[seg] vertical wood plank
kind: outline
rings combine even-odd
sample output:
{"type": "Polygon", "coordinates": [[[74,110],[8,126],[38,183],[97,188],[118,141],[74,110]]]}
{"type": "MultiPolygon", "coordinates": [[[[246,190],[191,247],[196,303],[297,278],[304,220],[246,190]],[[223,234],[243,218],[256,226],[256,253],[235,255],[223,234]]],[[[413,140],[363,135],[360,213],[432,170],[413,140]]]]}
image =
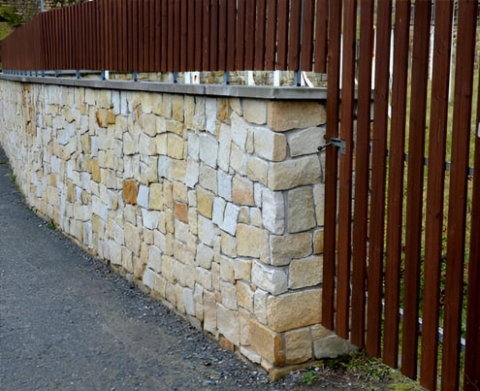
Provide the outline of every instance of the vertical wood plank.
{"type": "MultiPolygon", "coordinates": [[[[426,330],[437,330],[439,325],[440,277],[442,254],[442,237],[443,233],[444,205],[445,158],[448,108],[448,98],[451,50],[453,1],[443,1],[436,3],[435,16],[435,26],[433,66],[428,153],[429,161],[427,183],[427,193],[425,239],[424,281],[422,316],[423,320],[422,327],[426,330]]],[[[436,389],[437,378],[438,338],[438,333],[431,332],[422,334],[420,384],[429,389],[436,389]]]]}
{"type": "Polygon", "coordinates": [[[216,71],[220,69],[218,65],[219,51],[219,0],[211,0],[210,23],[210,28],[209,53],[209,71],[216,71]]]}
{"type": "MultiPolygon", "coordinates": [[[[480,352],[480,318],[478,310],[480,306],[480,240],[476,239],[480,237],[480,203],[480,138],[478,134],[475,140],[475,150],[472,198],[470,252],[468,271],[467,315],[466,342],[464,380],[464,391],[477,391],[480,387],[480,355],[477,353],[480,352]]],[[[480,125],[480,84],[477,87],[477,99],[476,130],[480,125]]]]}
{"type": "Polygon", "coordinates": [[[246,6],[246,0],[237,0],[237,17],[236,36],[236,40],[235,66],[237,70],[245,69],[244,65],[245,59],[245,28],[246,6]]]}
{"type": "Polygon", "coordinates": [[[317,0],[316,16],[315,41],[315,57],[314,71],[321,73],[326,73],[327,64],[327,52],[328,30],[328,10],[329,0],[317,0]]]}
{"type": "Polygon", "coordinates": [[[461,335],[463,280],[465,249],[466,212],[467,200],[467,181],[472,101],[473,71],[475,55],[476,31],[478,4],[477,0],[459,0],[458,7],[457,47],[455,77],[455,87],[451,160],[448,217],[447,244],[447,262],[445,292],[444,333],[442,367],[442,389],[458,389],[459,383],[459,369],[460,361],[458,348],[461,335]]]}
{"type": "MultiPolygon", "coordinates": [[[[337,193],[337,173],[338,169],[337,154],[336,148],[326,148],[325,185],[325,211],[324,224],[325,228],[324,245],[324,257],[323,274],[324,278],[322,290],[322,322],[324,326],[330,329],[334,330],[334,283],[336,275],[335,270],[336,245],[337,193]]],[[[328,142],[333,137],[338,137],[339,103],[340,95],[339,91],[340,71],[340,56],[341,26],[343,1],[335,1],[331,3],[329,17],[330,23],[329,30],[330,43],[328,56],[329,60],[328,75],[327,101],[332,103],[327,106],[327,122],[326,137],[328,142]]]]}
{"type": "Polygon", "coordinates": [[[211,22],[210,17],[211,15],[210,0],[203,0],[203,31],[202,35],[203,39],[202,52],[202,70],[209,70],[209,63],[210,57],[209,59],[210,41],[210,24],[211,22]]]}
{"type": "Polygon", "coordinates": [[[352,265],[352,316],[351,339],[353,343],[363,349],[365,345],[365,332],[366,278],[367,240],[368,225],[369,187],[369,157],[371,122],[371,97],[372,71],[374,0],[361,0],[360,39],[358,94],[358,105],[357,132],[355,154],[355,190],[353,232],[352,265]]]}
{"type": "Polygon", "coordinates": [[[265,51],[266,43],[265,39],[266,35],[266,0],[257,0],[256,18],[255,39],[255,62],[254,69],[259,70],[265,69],[265,51]]]}
{"type": "Polygon", "coordinates": [[[279,0],[277,11],[277,60],[276,69],[281,70],[287,70],[288,41],[289,21],[288,17],[289,13],[289,0],[279,0]]]}
{"type": "Polygon", "coordinates": [[[202,59],[203,51],[202,46],[203,40],[202,36],[203,32],[203,2],[201,1],[194,1],[195,9],[195,58],[194,69],[198,71],[202,70],[202,59]]]}
{"type": "Polygon", "coordinates": [[[227,52],[226,59],[227,63],[226,66],[226,70],[231,71],[235,70],[236,49],[236,45],[231,44],[232,42],[236,42],[237,17],[236,0],[227,0],[227,40],[230,44],[227,47],[227,52]]]}
{"type": "Polygon", "coordinates": [[[305,71],[313,71],[313,36],[314,26],[315,4],[315,0],[304,0],[304,4],[302,20],[301,27],[302,27],[301,38],[302,42],[301,47],[301,53],[300,64],[299,68],[305,71]]]}
{"type": "Polygon", "coordinates": [[[176,0],[173,5],[173,15],[171,15],[171,19],[173,23],[169,28],[173,28],[173,38],[170,43],[173,47],[171,52],[173,56],[172,67],[171,71],[179,72],[180,61],[181,39],[181,5],[179,0],[176,0]]]}
{"type": "Polygon", "coordinates": [[[406,128],[406,110],[409,52],[410,24],[410,2],[401,1],[397,3],[395,17],[394,56],[394,63],[392,101],[392,110],[388,193],[387,251],[386,256],[385,289],[385,319],[383,353],[383,359],[385,363],[394,368],[398,365],[398,355],[400,311],[400,269],[402,257],[403,207],[404,169],[405,138],[406,128]]]}
{"type": "Polygon", "coordinates": [[[301,41],[300,32],[300,26],[302,10],[302,1],[292,1],[290,7],[290,14],[289,12],[290,20],[289,42],[288,45],[288,69],[293,70],[300,70],[299,67],[300,39],[301,41]]]}
{"type": "Polygon", "coordinates": [[[350,276],[351,244],[352,198],[353,138],[354,106],[355,97],[356,37],[357,1],[353,0],[345,3],[344,14],[342,76],[342,101],[340,115],[340,138],[345,141],[345,153],[339,155],[339,190],[338,245],[336,311],[335,328],[337,334],[343,338],[349,338],[350,298],[350,276]]]}
{"type": "Polygon", "coordinates": [[[368,283],[367,334],[366,349],[369,354],[375,357],[380,356],[382,297],[383,276],[384,236],[386,154],[388,125],[389,85],[389,68],[392,1],[379,1],[377,8],[376,60],[375,87],[374,97],[375,107],[372,141],[372,175],[371,216],[376,216],[370,222],[370,239],[368,273],[368,283]]]}
{"type": "Polygon", "coordinates": [[[227,52],[227,45],[228,41],[227,29],[227,20],[228,10],[227,5],[228,5],[226,0],[218,0],[219,4],[219,14],[218,21],[219,25],[218,32],[218,70],[225,70],[227,67],[227,58],[226,60],[227,52]]]}
{"type": "Polygon", "coordinates": [[[266,36],[265,59],[265,70],[271,70],[275,69],[276,40],[277,24],[277,1],[267,1],[266,32],[266,36]]]}
{"type": "Polygon", "coordinates": [[[154,37],[155,55],[155,69],[157,72],[161,71],[162,44],[162,25],[161,27],[162,21],[162,9],[160,1],[155,1],[155,24],[154,28],[155,30],[154,34],[155,38],[154,37]]]}
{"type": "Polygon", "coordinates": [[[196,38],[195,34],[197,30],[195,14],[195,0],[187,0],[188,4],[188,25],[189,27],[187,33],[188,46],[187,57],[187,62],[188,66],[187,67],[189,71],[195,71],[195,58],[196,48],[195,46],[196,38]]]}
{"type": "Polygon", "coordinates": [[[256,0],[247,0],[245,10],[245,22],[244,45],[245,56],[244,65],[244,69],[250,70],[254,70],[254,60],[256,40],[256,33],[255,29],[256,27],[255,16],[256,0]]]}
{"type": "Polygon", "coordinates": [[[180,63],[177,71],[183,72],[188,70],[187,63],[187,54],[189,50],[188,41],[188,31],[189,27],[188,22],[188,17],[187,0],[180,0],[180,32],[181,36],[180,47],[180,63]]]}

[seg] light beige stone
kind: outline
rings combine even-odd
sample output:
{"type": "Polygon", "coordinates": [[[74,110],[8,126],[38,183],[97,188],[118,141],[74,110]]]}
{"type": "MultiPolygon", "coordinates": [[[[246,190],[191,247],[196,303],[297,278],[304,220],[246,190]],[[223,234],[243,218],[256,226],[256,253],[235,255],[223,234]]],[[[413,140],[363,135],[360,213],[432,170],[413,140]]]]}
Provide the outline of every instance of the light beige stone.
{"type": "Polygon", "coordinates": [[[168,156],[175,159],[184,159],[185,144],[184,140],[180,137],[174,134],[168,134],[167,140],[167,144],[168,156]]]}
{"type": "Polygon", "coordinates": [[[227,339],[236,346],[239,346],[240,342],[240,329],[238,311],[233,311],[226,308],[222,305],[217,303],[217,325],[219,333],[223,335],[227,339]]]}
{"type": "Polygon", "coordinates": [[[172,118],[178,121],[183,122],[184,118],[184,103],[183,96],[181,95],[173,95],[172,98],[172,118]]]}
{"type": "Polygon", "coordinates": [[[285,342],[286,360],[286,364],[297,364],[305,362],[312,358],[312,345],[310,335],[310,331],[307,327],[302,329],[296,330],[285,333],[285,342]]]}
{"type": "Polygon", "coordinates": [[[175,202],[174,205],[174,214],[175,218],[185,223],[188,223],[188,207],[185,203],[175,202]]]}
{"type": "Polygon", "coordinates": [[[238,309],[237,287],[232,283],[220,280],[219,284],[222,301],[222,303],[225,307],[225,308],[230,310],[237,311],[238,309]]]}
{"type": "Polygon", "coordinates": [[[138,192],[138,188],[136,182],[133,180],[124,180],[123,183],[122,197],[125,203],[133,205],[135,205],[137,201],[138,192]]]}
{"type": "Polygon", "coordinates": [[[284,190],[293,188],[304,185],[311,185],[319,183],[321,174],[319,162],[317,156],[308,156],[277,163],[271,163],[270,166],[268,176],[268,187],[272,190],[284,190]]]}
{"type": "Polygon", "coordinates": [[[315,256],[309,258],[293,260],[292,261],[289,268],[289,289],[297,289],[319,285],[323,280],[323,256],[315,256]]]}
{"type": "Polygon", "coordinates": [[[251,287],[248,283],[239,280],[236,284],[238,303],[239,306],[246,309],[249,313],[253,313],[254,307],[253,309],[254,292],[251,287]]]}
{"type": "Polygon", "coordinates": [[[281,334],[274,332],[265,326],[252,319],[251,319],[249,324],[250,336],[250,341],[252,348],[264,358],[274,365],[279,366],[285,365],[285,353],[281,334]]]}
{"type": "Polygon", "coordinates": [[[253,183],[249,180],[243,177],[237,175],[233,177],[232,186],[232,200],[234,204],[241,205],[248,205],[252,206],[255,205],[254,198],[254,190],[253,183]]]}
{"type": "Polygon", "coordinates": [[[238,224],[237,229],[237,251],[238,255],[243,256],[262,259],[266,259],[268,256],[268,235],[266,231],[259,228],[250,226],[243,224],[238,224]]]}
{"type": "Polygon", "coordinates": [[[350,343],[350,342],[339,337],[329,330],[320,325],[311,327],[311,331],[313,342],[314,355],[316,359],[329,358],[335,358],[344,355],[352,354],[357,348],[350,343]]]}
{"type": "Polygon", "coordinates": [[[264,264],[255,260],[252,267],[252,283],[256,286],[274,295],[279,295],[286,292],[288,289],[288,281],[287,270],[284,268],[279,268],[264,264]]]}
{"type": "Polygon", "coordinates": [[[163,185],[159,183],[154,183],[150,185],[149,200],[149,208],[155,210],[163,210],[164,207],[163,202],[163,185]]]}
{"type": "Polygon", "coordinates": [[[247,167],[248,178],[252,181],[261,183],[267,186],[268,174],[268,163],[261,159],[255,157],[248,160],[247,167]]]}
{"type": "Polygon", "coordinates": [[[212,218],[213,204],[214,195],[200,187],[197,188],[197,193],[198,211],[199,213],[208,218],[212,218]]]}
{"type": "Polygon", "coordinates": [[[265,124],[267,120],[267,102],[263,100],[249,99],[243,99],[243,116],[246,120],[255,124],[265,124]]]}
{"type": "Polygon", "coordinates": [[[313,192],[311,187],[299,187],[288,192],[288,230],[290,233],[294,233],[306,231],[316,226],[314,206],[313,192]]]}
{"type": "Polygon", "coordinates": [[[301,233],[299,234],[294,234],[281,236],[273,235],[270,236],[270,253],[271,251],[270,263],[275,266],[284,266],[290,264],[291,258],[301,258],[306,257],[312,254],[312,233],[301,233]]]}
{"type": "Polygon", "coordinates": [[[308,290],[276,296],[271,296],[268,298],[267,309],[268,325],[273,331],[280,332],[291,330],[320,323],[321,319],[321,289],[308,290]]]}
{"type": "Polygon", "coordinates": [[[313,127],[311,128],[305,129],[288,135],[288,143],[291,157],[294,157],[311,154],[318,154],[318,147],[325,144],[324,136],[325,134],[325,129],[318,127],[313,127]]]}
{"type": "Polygon", "coordinates": [[[230,235],[223,231],[221,233],[221,252],[226,255],[235,258],[237,255],[236,247],[237,245],[236,239],[235,237],[230,235]]]}
{"type": "Polygon", "coordinates": [[[268,104],[268,125],[272,130],[281,132],[293,129],[313,127],[326,123],[326,113],[324,105],[318,102],[306,101],[270,101],[268,104]]]}
{"type": "Polygon", "coordinates": [[[323,254],[324,250],[324,230],[322,229],[315,231],[314,236],[314,254],[323,254]]]}
{"type": "Polygon", "coordinates": [[[323,184],[318,184],[314,186],[313,191],[315,206],[315,214],[318,227],[319,226],[323,226],[324,224],[325,201],[325,185],[323,184]]]}
{"type": "Polygon", "coordinates": [[[220,269],[220,279],[224,281],[229,282],[233,284],[235,282],[234,267],[236,261],[230,258],[221,255],[215,254],[215,261],[219,263],[220,269]]]}
{"type": "Polygon", "coordinates": [[[251,277],[252,261],[249,259],[236,259],[234,262],[234,278],[237,280],[243,280],[247,282],[251,282],[251,277]]]}
{"type": "Polygon", "coordinates": [[[270,130],[266,128],[255,128],[254,135],[253,139],[255,154],[261,158],[271,161],[281,161],[285,159],[287,154],[287,144],[286,137],[282,134],[277,133],[270,130]]]}

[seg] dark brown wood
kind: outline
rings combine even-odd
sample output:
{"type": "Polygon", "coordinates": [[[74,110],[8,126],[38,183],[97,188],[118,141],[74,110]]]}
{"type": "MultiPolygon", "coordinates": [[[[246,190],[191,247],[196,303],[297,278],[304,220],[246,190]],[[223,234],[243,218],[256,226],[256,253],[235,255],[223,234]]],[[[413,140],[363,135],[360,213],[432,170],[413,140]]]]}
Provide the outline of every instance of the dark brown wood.
{"type": "Polygon", "coordinates": [[[288,31],[289,27],[288,23],[289,7],[289,0],[278,0],[277,17],[277,60],[276,69],[283,70],[287,69],[288,39],[288,31]]]}
{"type": "Polygon", "coordinates": [[[352,264],[352,316],[351,339],[353,343],[363,349],[365,345],[366,291],[366,272],[369,192],[369,155],[371,124],[371,101],[373,34],[373,0],[361,0],[360,41],[358,92],[358,102],[357,133],[355,151],[355,191],[353,233],[352,264]]]}
{"type": "Polygon", "coordinates": [[[203,31],[203,11],[202,7],[204,2],[200,1],[194,1],[195,9],[195,37],[194,35],[195,41],[195,54],[194,69],[198,71],[202,70],[202,59],[203,51],[202,47],[203,39],[202,35],[203,31]]]}
{"type": "Polygon", "coordinates": [[[302,42],[301,47],[301,51],[300,64],[299,69],[306,71],[313,71],[313,65],[312,63],[313,59],[313,39],[315,8],[315,0],[304,0],[303,14],[302,18],[301,29],[302,27],[301,38],[302,42]]]}
{"type": "Polygon", "coordinates": [[[266,0],[257,0],[255,37],[254,38],[255,45],[253,45],[255,49],[255,62],[254,69],[259,70],[265,69],[265,50],[266,44],[265,40],[266,34],[266,0]]]}
{"type": "MultiPolygon", "coordinates": [[[[324,254],[322,300],[322,324],[326,327],[333,330],[335,325],[334,302],[336,267],[336,230],[337,208],[337,175],[338,167],[337,154],[338,152],[336,148],[327,147],[325,153],[325,208],[324,225],[325,229],[324,240],[324,254]]],[[[330,40],[328,58],[329,58],[328,77],[327,100],[332,103],[327,106],[327,118],[326,141],[328,141],[333,137],[338,137],[339,104],[340,98],[340,62],[341,18],[343,1],[336,1],[331,3],[329,18],[331,22],[329,26],[329,38],[330,40]]]]}
{"type": "Polygon", "coordinates": [[[227,0],[219,0],[219,15],[218,20],[219,24],[218,31],[218,70],[223,70],[227,69],[227,63],[226,59],[227,55],[227,46],[228,42],[227,27],[227,14],[228,16],[227,0]]]}
{"type": "Polygon", "coordinates": [[[277,1],[267,1],[266,32],[266,36],[265,59],[265,69],[270,70],[275,69],[275,59],[277,36],[277,1]]]}
{"type": "MultiPolygon", "coordinates": [[[[465,358],[464,381],[464,391],[478,391],[480,388],[480,355],[477,353],[480,352],[480,318],[478,309],[480,308],[480,240],[476,239],[480,237],[480,203],[480,138],[478,135],[475,139],[474,172],[472,190],[471,229],[469,262],[468,267],[468,286],[467,309],[466,347],[465,358]]],[[[480,85],[477,85],[477,96],[476,129],[479,129],[480,123],[480,85]]]]}
{"type": "Polygon", "coordinates": [[[473,72],[475,59],[476,29],[478,5],[477,0],[459,0],[458,9],[458,21],[455,78],[455,88],[451,158],[451,168],[449,193],[450,199],[448,211],[447,252],[446,283],[445,288],[444,333],[442,367],[442,390],[458,389],[459,384],[460,360],[458,347],[461,335],[461,325],[465,244],[466,215],[467,199],[467,180],[472,103],[473,72]]]}
{"type": "MultiPolygon", "coordinates": [[[[219,0],[212,0],[211,4],[210,19],[210,40],[209,53],[207,53],[210,57],[209,66],[209,70],[216,71],[220,69],[218,65],[219,49],[219,28],[220,24],[219,15],[219,0]]],[[[226,21],[224,20],[222,23],[226,21]]]]}
{"type": "MultiPolygon", "coordinates": [[[[236,6],[236,0],[227,0],[227,42],[236,42],[237,17],[236,6]]],[[[230,71],[235,69],[236,49],[236,45],[228,44],[226,54],[226,70],[230,71]]]]}
{"type": "Polygon", "coordinates": [[[317,0],[316,16],[315,43],[315,57],[314,70],[315,72],[326,73],[327,64],[327,60],[328,24],[328,8],[329,0],[317,0]]]}
{"type": "Polygon", "coordinates": [[[375,84],[374,101],[375,107],[372,138],[371,142],[372,154],[371,209],[371,218],[369,234],[370,239],[368,273],[367,337],[366,349],[369,354],[375,357],[380,357],[382,299],[384,243],[385,189],[387,133],[388,129],[389,91],[389,68],[392,1],[380,1],[377,7],[377,32],[375,66],[375,84]]]}
{"type": "MultiPolygon", "coordinates": [[[[442,256],[442,238],[443,234],[444,204],[445,157],[447,128],[449,79],[450,69],[451,41],[452,35],[451,26],[453,7],[453,1],[444,1],[436,3],[435,16],[435,29],[433,66],[428,154],[429,160],[427,184],[427,190],[425,242],[424,280],[422,315],[424,330],[437,330],[439,325],[440,289],[440,275],[442,256]]],[[[429,332],[422,334],[420,383],[428,389],[436,389],[437,378],[438,338],[438,332],[429,332]]]]}
{"type": "Polygon", "coordinates": [[[406,113],[410,28],[410,2],[401,1],[396,3],[394,43],[394,60],[395,65],[393,77],[391,132],[388,193],[387,251],[386,256],[385,289],[385,318],[383,352],[383,361],[395,369],[398,364],[400,292],[400,269],[402,257],[402,233],[404,229],[403,220],[404,160],[405,147],[406,113]]]}
{"type": "Polygon", "coordinates": [[[415,3],[415,12],[412,63],[412,86],[410,106],[410,115],[409,154],[408,163],[406,221],[405,256],[404,287],[404,309],[402,355],[402,373],[412,378],[416,378],[417,374],[419,299],[420,273],[422,242],[422,217],[424,178],[424,162],[425,140],[427,97],[428,63],[430,34],[431,4],[430,0],[422,0],[415,3]]]}
{"type": "Polygon", "coordinates": [[[195,46],[196,40],[196,34],[195,36],[197,26],[196,25],[196,19],[195,15],[196,11],[195,6],[195,0],[187,0],[188,6],[187,14],[188,22],[187,39],[188,43],[187,58],[187,70],[191,71],[195,70],[195,58],[196,58],[195,54],[196,50],[195,46]]]}
{"type": "Polygon", "coordinates": [[[338,247],[336,305],[335,331],[341,337],[347,339],[349,335],[350,301],[350,271],[351,249],[352,191],[353,146],[354,106],[355,100],[356,32],[357,2],[353,0],[345,3],[344,12],[342,78],[340,122],[340,138],[345,141],[345,153],[339,155],[339,185],[338,247]]]}
{"type": "MultiPolygon", "coordinates": [[[[162,45],[162,25],[161,27],[162,21],[162,11],[161,2],[155,0],[155,23],[154,27],[155,57],[155,70],[157,71],[161,70],[162,45]]],[[[187,60],[188,62],[188,57],[187,60]]]]}
{"type": "Polygon", "coordinates": [[[256,34],[255,29],[256,25],[255,16],[255,8],[256,0],[247,0],[245,10],[245,22],[244,43],[245,57],[243,69],[252,70],[254,69],[254,65],[255,45],[251,42],[255,42],[256,34]]]}
{"type": "Polygon", "coordinates": [[[301,38],[301,33],[300,29],[302,10],[302,2],[298,1],[293,1],[290,5],[289,19],[290,19],[289,25],[289,29],[288,60],[288,69],[293,70],[299,70],[299,54],[301,46],[300,42],[301,38]]]}
{"type": "Polygon", "coordinates": [[[237,13],[236,40],[236,44],[235,65],[236,69],[244,69],[245,55],[245,27],[246,5],[246,0],[237,0],[237,13]]]}
{"type": "Polygon", "coordinates": [[[203,30],[202,35],[203,39],[202,48],[202,66],[201,70],[209,70],[209,64],[210,34],[210,0],[203,0],[203,30]]]}

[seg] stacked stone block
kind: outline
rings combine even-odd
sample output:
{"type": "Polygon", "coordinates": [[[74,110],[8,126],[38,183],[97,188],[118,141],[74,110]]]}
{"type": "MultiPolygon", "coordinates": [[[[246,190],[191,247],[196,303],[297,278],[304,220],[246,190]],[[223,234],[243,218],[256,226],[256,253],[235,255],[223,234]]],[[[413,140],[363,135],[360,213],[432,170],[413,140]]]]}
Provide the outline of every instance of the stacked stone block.
{"type": "Polygon", "coordinates": [[[325,121],[325,106],[317,101],[251,99],[68,87],[37,84],[31,85],[2,81],[1,126],[0,137],[18,177],[18,181],[30,204],[83,246],[187,318],[196,326],[218,338],[224,346],[234,349],[271,371],[344,351],[347,347],[321,326],[321,301],[323,234],[323,195],[322,172],[317,149],[323,139],[321,126],[325,121]]]}

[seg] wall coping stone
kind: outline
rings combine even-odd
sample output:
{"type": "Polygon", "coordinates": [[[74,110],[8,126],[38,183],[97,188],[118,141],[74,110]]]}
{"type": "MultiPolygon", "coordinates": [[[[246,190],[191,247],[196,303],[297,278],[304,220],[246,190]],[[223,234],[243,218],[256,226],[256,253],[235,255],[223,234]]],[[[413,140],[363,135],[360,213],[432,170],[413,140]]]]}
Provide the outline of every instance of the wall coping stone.
{"type": "Polygon", "coordinates": [[[231,97],[251,98],[275,100],[325,100],[327,97],[327,89],[318,87],[314,88],[302,87],[246,86],[210,84],[184,84],[155,82],[104,80],[96,79],[80,79],[64,77],[45,77],[10,75],[0,74],[0,79],[10,81],[37,84],[45,84],[98,89],[104,89],[130,91],[137,91],[208,96],[231,97]]]}

